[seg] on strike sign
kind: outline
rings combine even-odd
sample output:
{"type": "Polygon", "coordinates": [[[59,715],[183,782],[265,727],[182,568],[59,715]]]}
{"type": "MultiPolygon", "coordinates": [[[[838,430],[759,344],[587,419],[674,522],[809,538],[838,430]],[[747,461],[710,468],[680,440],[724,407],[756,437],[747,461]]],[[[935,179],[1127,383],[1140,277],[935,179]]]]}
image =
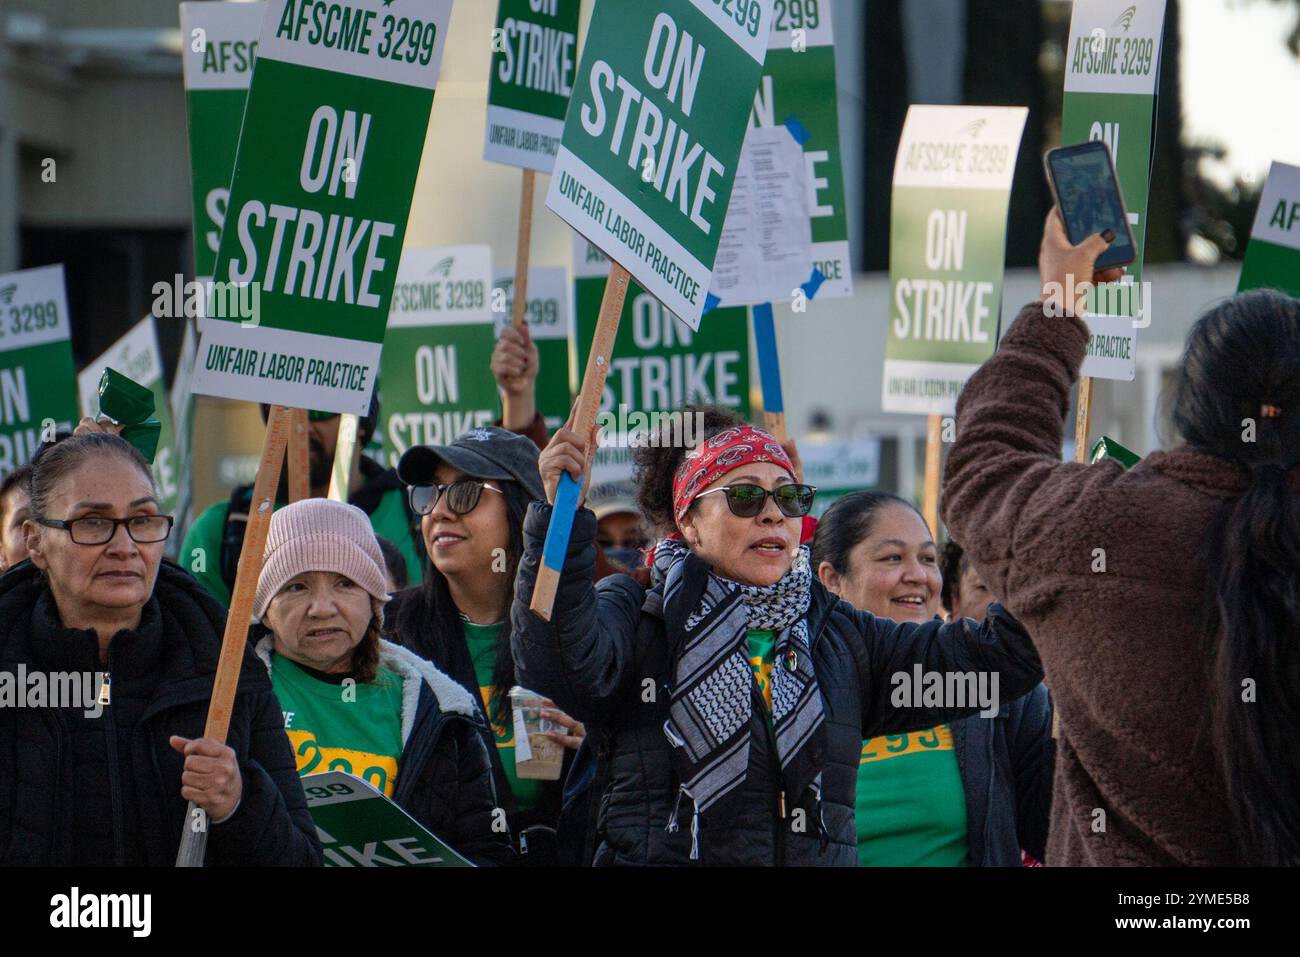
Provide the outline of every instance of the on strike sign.
{"type": "Polygon", "coordinates": [[[214,289],[197,361],[194,392],[364,416],[374,387],[390,303],[452,5],[448,0],[280,0],[267,4],[239,145],[226,219],[214,267],[214,289]]]}
{"type": "Polygon", "coordinates": [[[771,26],[772,0],[601,0],[595,7],[547,199],[547,206],[620,265],[660,301],[695,329],[699,328],[748,120],[755,99],[771,26]]]}

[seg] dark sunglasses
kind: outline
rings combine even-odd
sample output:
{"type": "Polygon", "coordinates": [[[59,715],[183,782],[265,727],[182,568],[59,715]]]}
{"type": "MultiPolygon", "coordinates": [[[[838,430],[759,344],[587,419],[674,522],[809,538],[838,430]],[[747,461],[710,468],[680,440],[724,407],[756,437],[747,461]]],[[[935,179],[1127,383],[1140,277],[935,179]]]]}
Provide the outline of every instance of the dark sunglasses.
{"type": "Polygon", "coordinates": [[[483,480],[466,478],[457,480],[449,484],[433,484],[411,485],[408,490],[408,499],[413,512],[421,516],[430,514],[436,507],[440,498],[445,492],[448,509],[455,515],[464,515],[476,508],[484,488],[503,494],[503,490],[494,486],[483,480]]]}
{"type": "Polygon", "coordinates": [[[794,483],[783,485],[769,491],[756,484],[745,483],[720,487],[701,493],[698,497],[716,492],[723,492],[728,506],[733,515],[746,518],[756,517],[763,511],[768,495],[772,497],[781,513],[788,518],[802,517],[809,513],[817,490],[815,486],[794,483]]]}

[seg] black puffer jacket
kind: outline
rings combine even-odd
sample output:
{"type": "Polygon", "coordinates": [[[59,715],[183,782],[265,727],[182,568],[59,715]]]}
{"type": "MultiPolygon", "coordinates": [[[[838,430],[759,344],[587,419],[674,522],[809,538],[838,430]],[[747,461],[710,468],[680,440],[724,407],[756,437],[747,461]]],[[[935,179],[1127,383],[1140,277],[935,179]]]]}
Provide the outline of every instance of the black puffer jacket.
{"type": "Polygon", "coordinates": [[[894,708],[890,702],[890,677],[919,663],[927,671],[996,671],[1005,700],[1025,694],[1042,679],[1039,660],[1024,629],[998,605],[991,606],[985,624],[899,624],[859,612],[814,581],[808,617],[809,636],[826,717],[826,752],[810,756],[822,766],[822,828],[811,792],[783,797],[779,762],[771,744],[757,685],[751,725],[750,764],[740,795],[699,816],[699,861],[690,861],[689,813],[684,812],[676,833],[666,830],[680,787],[671,746],[665,734],[673,682],[674,638],[666,633],[659,586],[647,592],[626,576],[614,576],[592,586],[596,517],[585,508],[576,515],[551,624],[541,621],[528,610],[551,508],[534,501],[525,520],[525,555],[520,564],[512,610],[513,646],[520,682],[553,698],[559,707],[586,723],[603,763],[595,865],[856,865],[855,787],[862,740],[876,735],[916,730],[974,713],[979,709],[894,708]]]}
{"type": "MultiPolygon", "coordinates": [[[[0,708],[0,865],[174,865],[188,803],[179,794],[184,757],[170,747],[169,736],[202,737],[224,629],[225,611],[189,574],[164,561],[138,629],[113,636],[106,665],[100,666],[95,632],[63,627],[46,582],[27,561],[0,577],[0,672],[110,672],[110,703],[98,716],[86,717],[84,707],[0,708]]],[[[225,822],[210,825],[206,862],[211,865],[310,865],[320,863],[320,849],[284,730],[282,713],[265,671],[247,648],[226,742],[236,753],[242,778],[242,795],[235,813],[225,822]]]]}
{"type": "MultiPolygon", "coordinates": [[[[514,857],[509,833],[503,816],[496,813],[499,807],[490,766],[474,704],[466,690],[426,660],[391,642],[381,641],[380,664],[398,673],[403,679],[402,729],[403,749],[398,760],[397,782],[391,799],[452,848],[478,865],[511,864],[514,857]]],[[[257,645],[257,654],[270,673],[272,639],[266,635],[257,645]]]]}

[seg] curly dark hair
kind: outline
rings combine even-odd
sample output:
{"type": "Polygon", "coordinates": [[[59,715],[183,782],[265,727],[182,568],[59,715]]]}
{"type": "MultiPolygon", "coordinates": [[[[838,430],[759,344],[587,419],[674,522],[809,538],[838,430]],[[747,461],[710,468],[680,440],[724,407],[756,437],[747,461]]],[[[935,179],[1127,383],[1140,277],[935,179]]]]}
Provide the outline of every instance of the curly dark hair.
{"type": "Polygon", "coordinates": [[[727,429],[747,424],[746,420],[733,409],[715,405],[690,405],[681,409],[682,425],[674,428],[670,422],[665,422],[657,433],[653,434],[648,443],[635,449],[633,456],[635,491],[637,503],[654,528],[656,535],[663,535],[676,530],[672,491],[674,478],[689,446],[681,437],[686,436],[693,445],[727,429]],[[684,423],[702,423],[701,435],[688,430],[684,423]]]}

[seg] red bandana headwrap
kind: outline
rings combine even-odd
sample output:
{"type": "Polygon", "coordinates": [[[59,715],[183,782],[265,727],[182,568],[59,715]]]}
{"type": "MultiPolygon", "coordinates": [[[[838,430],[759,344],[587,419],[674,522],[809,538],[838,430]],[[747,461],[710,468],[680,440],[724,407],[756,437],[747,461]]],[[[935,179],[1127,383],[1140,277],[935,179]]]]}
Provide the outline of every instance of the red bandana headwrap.
{"type": "Polygon", "coordinates": [[[794,468],[784,449],[770,433],[752,426],[746,425],[727,429],[709,438],[695,448],[688,451],[674,478],[673,491],[674,517],[679,524],[697,495],[724,474],[746,464],[757,462],[770,462],[780,466],[794,476],[794,468]]]}

